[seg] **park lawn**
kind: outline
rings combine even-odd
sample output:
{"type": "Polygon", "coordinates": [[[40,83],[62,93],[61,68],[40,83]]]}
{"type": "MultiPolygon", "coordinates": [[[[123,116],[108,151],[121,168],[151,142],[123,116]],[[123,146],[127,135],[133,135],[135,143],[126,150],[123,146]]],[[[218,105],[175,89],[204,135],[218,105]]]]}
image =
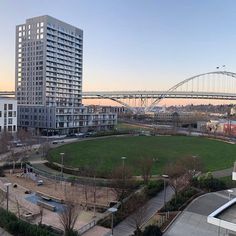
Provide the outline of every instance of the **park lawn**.
{"type": "Polygon", "coordinates": [[[133,137],[113,137],[101,139],[86,140],[61,146],[51,150],[50,154],[51,154],[53,161],[60,163],[60,154],[61,152],[65,153],[64,160],[65,165],[72,167],[95,166],[101,171],[111,171],[113,168],[122,164],[121,156],[127,157],[124,164],[134,169],[134,174],[140,174],[139,168],[137,168],[137,160],[142,157],[156,159],[155,163],[153,167],[153,174],[161,174],[165,165],[169,163],[174,162],[179,158],[187,156],[197,156],[202,160],[205,171],[210,171],[219,170],[231,167],[236,159],[236,145],[229,144],[221,141],[213,140],[201,137],[171,136],[137,136],[133,137]]]}

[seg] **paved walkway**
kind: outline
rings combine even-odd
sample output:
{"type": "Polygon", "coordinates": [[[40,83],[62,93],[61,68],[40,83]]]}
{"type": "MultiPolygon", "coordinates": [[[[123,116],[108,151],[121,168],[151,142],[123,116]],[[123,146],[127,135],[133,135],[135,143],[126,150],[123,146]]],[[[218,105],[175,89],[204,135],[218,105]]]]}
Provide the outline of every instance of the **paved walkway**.
{"type": "Polygon", "coordinates": [[[0,236],[13,236],[7,232],[2,228],[0,226],[0,236]]]}
{"type": "Polygon", "coordinates": [[[213,171],[212,173],[215,178],[219,178],[229,176],[231,176],[233,171],[233,167],[230,168],[217,171],[213,171]]]}
{"type": "MultiPolygon", "coordinates": [[[[164,190],[163,190],[155,197],[148,201],[148,202],[146,205],[145,217],[144,218],[143,223],[147,222],[157,211],[163,207],[164,194],[164,190]]],[[[133,215],[132,215],[130,216],[129,216],[123,221],[117,225],[114,229],[114,236],[128,236],[132,234],[135,229],[131,225],[133,215]]],[[[168,186],[166,190],[166,202],[170,200],[174,194],[173,190],[168,186]]]]}

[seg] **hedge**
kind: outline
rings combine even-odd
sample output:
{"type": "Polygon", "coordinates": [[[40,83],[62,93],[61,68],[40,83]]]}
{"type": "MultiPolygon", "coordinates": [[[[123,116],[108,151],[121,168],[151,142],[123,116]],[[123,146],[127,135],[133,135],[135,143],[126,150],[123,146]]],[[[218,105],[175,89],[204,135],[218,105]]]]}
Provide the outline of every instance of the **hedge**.
{"type": "Polygon", "coordinates": [[[13,213],[9,212],[2,208],[0,208],[0,227],[4,228],[7,231],[15,236],[56,236],[61,235],[56,233],[55,233],[43,228],[38,225],[33,225],[22,220],[17,218],[13,213]]]}
{"type": "Polygon", "coordinates": [[[173,197],[160,211],[162,212],[167,211],[176,211],[180,210],[183,205],[190,199],[195,195],[199,193],[195,188],[191,188],[191,187],[189,188],[184,190],[178,193],[177,196],[173,197]]]}

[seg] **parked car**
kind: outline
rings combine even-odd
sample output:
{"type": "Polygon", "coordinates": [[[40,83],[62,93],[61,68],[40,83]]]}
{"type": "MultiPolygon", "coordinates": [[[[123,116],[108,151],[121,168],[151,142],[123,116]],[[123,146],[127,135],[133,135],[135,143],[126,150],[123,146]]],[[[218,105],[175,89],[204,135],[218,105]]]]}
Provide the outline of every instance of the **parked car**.
{"type": "Polygon", "coordinates": [[[80,138],[84,138],[85,137],[85,133],[75,133],[76,137],[80,138]]]}
{"type": "Polygon", "coordinates": [[[66,142],[63,140],[55,140],[51,142],[53,143],[51,144],[58,144],[66,142]]]}

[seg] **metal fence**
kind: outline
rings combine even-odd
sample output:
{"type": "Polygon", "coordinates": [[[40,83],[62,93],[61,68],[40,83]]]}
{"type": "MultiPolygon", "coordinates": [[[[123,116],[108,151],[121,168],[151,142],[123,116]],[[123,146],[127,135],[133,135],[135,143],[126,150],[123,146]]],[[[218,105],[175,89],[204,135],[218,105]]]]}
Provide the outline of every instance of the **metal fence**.
{"type": "Polygon", "coordinates": [[[43,170],[41,170],[31,165],[27,164],[26,163],[26,168],[29,170],[27,171],[32,170],[32,172],[41,176],[57,181],[64,181],[69,182],[69,178],[67,177],[66,177],[59,175],[55,175],[51,173],[47,172],[43,170]]]}

